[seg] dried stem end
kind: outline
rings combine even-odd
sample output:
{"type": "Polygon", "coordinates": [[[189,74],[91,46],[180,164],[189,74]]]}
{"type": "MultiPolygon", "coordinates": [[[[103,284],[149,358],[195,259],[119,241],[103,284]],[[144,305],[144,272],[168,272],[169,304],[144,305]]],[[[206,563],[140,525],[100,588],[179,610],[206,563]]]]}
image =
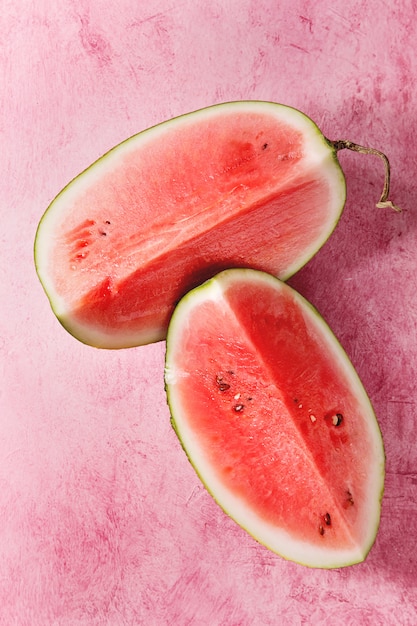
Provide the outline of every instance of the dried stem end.
{"type": "Polygon", "coordinates": [[[390,208],[397,212],[401,212],[401,209],[390,200],[388,199],[390,187],[390,164],[386,155],[380,151],[373,148],[365,147],[347,140],[337,140],[335,141],[327,140],[333,148],[337,151],[344,149],[348,149],[359,153],[376,155],[383,160],[385,169],[385,177],[383,190],[380,199],[376,205],[377,208],[390,208]]]}

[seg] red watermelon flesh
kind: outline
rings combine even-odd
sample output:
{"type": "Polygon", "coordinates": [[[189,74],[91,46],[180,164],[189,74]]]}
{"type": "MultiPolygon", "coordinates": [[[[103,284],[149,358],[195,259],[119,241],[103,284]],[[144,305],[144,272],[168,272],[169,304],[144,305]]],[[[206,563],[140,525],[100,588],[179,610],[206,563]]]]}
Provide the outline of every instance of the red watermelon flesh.
{"type": "Polygon", "coordinates": [[[80,340],[99,347],[120,348],[163,339],[175,304],[187,291],[223,269],[231,267],[251,267],[264,270],[285,279],[306,263],[327,239],[337,222],[345,200],[345,182],[333,148],[310,119],[290,107],[264,102],[238,102],[214,106],[175,119],[138,134],[113,149],[68,185],[50,205],[39,225],[35,247],[36,267],[53,309],[63,325],[80,340]]]}
{"type": "Polygon", "coordinates": [[[210,492],[226,512],[259,541],[286,558],[314,567],[338,567],[363,561],[372,545],[378,528],[384,475],[384,452],[379,428],[366,392],[345,353],[321,317],[298,293],[282,282],[261,272],[249,270],[231,270],[222,273],[187,295],[177,307],[168,330],[166,365],[166,384],[173,425],[191,462],[210,492]]]}

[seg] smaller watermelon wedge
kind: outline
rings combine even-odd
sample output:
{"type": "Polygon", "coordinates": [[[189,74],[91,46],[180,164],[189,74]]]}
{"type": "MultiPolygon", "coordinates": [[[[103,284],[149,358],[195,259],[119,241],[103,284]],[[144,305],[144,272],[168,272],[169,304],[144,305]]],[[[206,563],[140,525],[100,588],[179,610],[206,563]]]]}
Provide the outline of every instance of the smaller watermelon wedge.
{"type": "Polygon", "coordinates": [[[173,426],[188,457],[205,486],[225,512],[262,544],[287,559],[315,568],[337,568],[363,561],[374,542],[379,524],[384,481],[384,449],[380,430],[371,403],[357,374],[342,347],[318,312],[290,286],[264,272],[248,269],[225,270],[188,293],[176,307],[168,329],[166,354],[165,383],[173,426]]]}

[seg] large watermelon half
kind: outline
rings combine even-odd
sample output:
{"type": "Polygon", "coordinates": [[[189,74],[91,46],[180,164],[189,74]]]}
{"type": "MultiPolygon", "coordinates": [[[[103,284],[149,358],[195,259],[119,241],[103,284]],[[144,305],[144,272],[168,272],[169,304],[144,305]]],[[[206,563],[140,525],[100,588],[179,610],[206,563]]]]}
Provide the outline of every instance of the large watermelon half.
{"type": "Polygon", "coordinates": [[[314,308],[287,284],[263,272],[245,269],[233,269],[221,273],[186,295],[176,308],[168,329],[165,380],[173,426],[192,464],[209,491],[228,514],[260,542],[286,558],[313,567],[340,567],[362,561],[370,550],[378,529],[384,478],[384,453],[381,435],[370,401],[349,359],[327,325],[314,308]]]}
{"type": "Polygon", "coordinates": [[[83,342],[104,348],[122,348],[163,339],[175,304],[187,291],[223,269],[241,266],[264,270],[285,280],[304,265],[325,242],[336,225],[345,201],[345,180],[336,157],[335,143],[327,141],[313,121],[299,111],[279,104],[254,101],[242,101],[213,106],[174,119],[137,134],[114,148],[71,182],[52,202],[39,224],[35,245],[36,269],[55,313],[66,329],[83,342]]]}

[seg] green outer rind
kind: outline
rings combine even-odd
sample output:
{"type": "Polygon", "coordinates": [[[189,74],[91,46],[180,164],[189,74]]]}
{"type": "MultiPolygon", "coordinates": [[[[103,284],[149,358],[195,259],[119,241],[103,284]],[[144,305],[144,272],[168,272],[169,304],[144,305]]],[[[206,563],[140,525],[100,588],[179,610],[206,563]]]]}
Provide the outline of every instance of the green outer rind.
{"type": "Polygon", "coordinates": [[[50,304],[51,308],[61,325],[73,336],[84,344],[100,348],[113,349],[128,348],[164,340],[166,336],[166,328],[152,328],[150,332],[134,333],[121,337],[112,332],[106,334],[74,321],[62,305],[53,287],[49,282],[47,269],[43,266],[42,258],[44,246],[42,240],[47,229],[47,221],[51,219],[57,206],[62,198],[88,176],[92,175],[101,164],[107,164],[108,160],[114,158],[121,154],[139,139],[151,140],[161,130],[184,120],[192,121],[193,117],[205,114],[219,108],[224,109],[233,107],[237,110],[246,106],[263,106],[280,107],[296,114],[310,125],[316,135],[328,149],[335,166],[335,171],[339,176],[339,184],[340,200],[339,209],[335,213],[333,222],[327,225],[327,230],[313,248],[309,250],[294,263],[287,271],[280,274],[279,279],[286,281],[309,262],[328,240],[335,229],[339,221],[346,203],[346,182],[344,174],[337,157],[337,152],[332,142],[326,139],[316,123],[307,115],[294,107],[269,101],[253,100],[244,100],[219,103],[177,116],[171,119],[156,124],[129,137],[107,151],[76,176],[56,195],[43,214],[36,230],[34,242],[34,262],[36,271],[50,304]]]}
{"type": "Polygon", "coordinates": [[[286,560],[293,561],[310,568],[319,569],[332,569],[355,565],[364,561],[367,557],[375,542],[380,522],[381,509],[384,492],[385,464],[385,453],[381,430],[370,400],[358,375],[344,349],[316,308],[307,300],[290,286],[286,285],[296,296],[297,300],[305,306],[315,317],[318,323],[332,341],[334,352],[340,356],[340,360],[347,364],[349,373],[366,399],[373,417],[373,421],[375,440],[381,453],[379,472],[380,484],[375,502],[379,504],[375,516],[375,523],[373,535],[361,554],[347,562],[342,562],[336,558],[324,564],[314,563],[300,559],[294,559],[290,554],[274,549],[243,524],[235,519],[226,506],[220,502],[214,491],[208,487],[198,466],[183,440],[181,427],[175,417],[175,404],[173,400],[174,390],[171,394],[171,384],[169,380],[171,376],[171,351],[173,352],[177,334],[177,324],[180,324],[183,311],[192,303],[193,299],[203,295],[205,290],[210,289],[213,284],[239,273],[250,273],[254,275],[263,276],[269,281],[282,281],[262,271],[243,268],[235,268],[223,271],[186,294],[177,305],[168,328],[166,346],[164,381],[167,401],[170,412],[170,421],[182,448],[200,480],[221,509],[245,530],[251,536],[259,543],[270,549],[286,560]]]}

